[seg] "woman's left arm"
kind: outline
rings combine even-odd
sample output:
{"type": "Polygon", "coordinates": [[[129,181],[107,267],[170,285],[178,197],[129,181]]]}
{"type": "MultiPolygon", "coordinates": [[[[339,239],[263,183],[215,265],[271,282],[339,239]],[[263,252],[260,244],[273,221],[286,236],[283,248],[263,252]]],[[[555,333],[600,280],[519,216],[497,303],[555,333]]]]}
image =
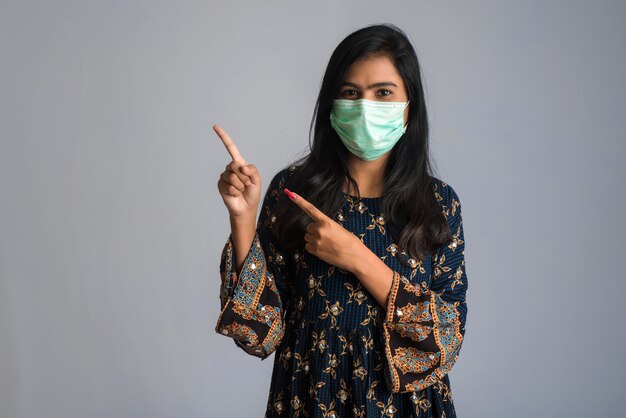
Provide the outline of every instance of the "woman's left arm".
{"type": "Polygon", "coordinates": [[[465,244],[460,200],[450,185],[443,183],[438,192],[448,224],[453,237],[450,243],[439,248],[433,256],[432,279],[429,287],[411,280],[399,272],[391,269],[374,254],[369,255],[364,250],[362,254],[367,262],[359,263],[367,269],[355,268],[354,272],[368,290],[386,310],[385,318],[382,324],[386,362],[385,373],[389,387],[394,393],[400,393],[421,390],[434,384],[451,370],[458,357],[464,336],[467,311],[466,294],[468,286],[464,255],[465,244]]]}
{"type": "Polygon", "coordinates": [[[464,257],[464,241],[460,201],[451,186],[441,182],[437,197],[453,237],[450,243],[439,248],[433,256],[432,278],[430,288],[414,282],[399,272],[390,268],[352,233],[330,218],[301,196],[285,189],[285,193],[315,221],[307,225],[305,237],[307,251],[330,264],[354,273],[365,287],[386,311],[385,318],[382,322],[386,362],[385,373],[389,389],[396,394],[423,389],[432,385],[449,372],[457,359],[464,336],[465,319],[467,310],[465,299],[467,284],[464,257]]]}

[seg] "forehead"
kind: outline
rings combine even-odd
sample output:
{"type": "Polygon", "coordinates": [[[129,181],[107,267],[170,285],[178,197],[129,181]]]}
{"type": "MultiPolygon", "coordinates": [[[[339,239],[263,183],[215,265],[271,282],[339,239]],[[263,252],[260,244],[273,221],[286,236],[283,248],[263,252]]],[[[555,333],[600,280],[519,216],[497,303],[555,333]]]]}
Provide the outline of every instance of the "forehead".
{"type": "Polygon", "coordinates": [[[348,69],[343,80],[348,81],[358,84],[368,84],[372,82],[393,81],[397,83],[402,83],[402,78],[394,64],[388,56],[382,55],[377,55],[364,58],[362,58],[354,62],[348,69]]]}

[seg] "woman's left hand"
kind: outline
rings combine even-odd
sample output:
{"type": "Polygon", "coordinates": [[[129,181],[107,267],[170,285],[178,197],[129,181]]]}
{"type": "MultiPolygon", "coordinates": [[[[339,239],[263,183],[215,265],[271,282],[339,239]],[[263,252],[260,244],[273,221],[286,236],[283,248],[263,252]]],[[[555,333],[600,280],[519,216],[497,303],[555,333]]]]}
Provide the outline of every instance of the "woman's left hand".
{"type": "Polygon", "coordinates": [[[363,251],[367,248],[359,238],[322,212],[312,204],[299,195],[288,190],[284,189],[285,194],[296,204],[306,212],[314,221],[307,225],[305,237],[305,249],[310,253],[325,261],[329,264],[334,265],[344,270],[353,272],[358,261],[363,255],[363,251]]]}

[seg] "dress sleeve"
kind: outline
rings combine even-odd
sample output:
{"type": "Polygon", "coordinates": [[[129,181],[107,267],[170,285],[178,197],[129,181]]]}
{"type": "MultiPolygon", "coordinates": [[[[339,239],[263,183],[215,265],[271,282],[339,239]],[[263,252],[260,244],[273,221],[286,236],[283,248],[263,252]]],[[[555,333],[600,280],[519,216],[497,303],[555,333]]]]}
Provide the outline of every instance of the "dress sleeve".
{"type": "Polygon", "coordinates": [[[251,355],[264,359],[274,352],[284,336],[285,327],[284,314],[287,308],[288,294],[286,279],[290,266],[286,252],[274,237],[272,224],[275,219],[272,212],[284,185],[283,171],[278,173],[272,180],[266,192],[253,241],[244,262],[239,276],[236,275],[232,234],[230,234],[222,250],[220,262],[220,274],[221,278],[220,295],[221,311],[215,328],[216,332],[234,339],[236,345],[251,355]]]}
{"type": "Polygon", "coordinates": [[[440,200],[451,232],[453,236],[452,241],[433,252],[431,286],[411,280],[398,271],[394,271],[391,289],[387,302],[387,311],[382,325],[385,350],[385,375],[389,386],[394,393],[401,393],[424,389],[434,384],[451,370],[458,357],[465,333],[465,324],[467,311],[466,294],[468,286],[464,258],[464,238],[460,202],[452,187],[442,182],[439,187],[441,195],[436,193],[437,199],[440,200]]]}

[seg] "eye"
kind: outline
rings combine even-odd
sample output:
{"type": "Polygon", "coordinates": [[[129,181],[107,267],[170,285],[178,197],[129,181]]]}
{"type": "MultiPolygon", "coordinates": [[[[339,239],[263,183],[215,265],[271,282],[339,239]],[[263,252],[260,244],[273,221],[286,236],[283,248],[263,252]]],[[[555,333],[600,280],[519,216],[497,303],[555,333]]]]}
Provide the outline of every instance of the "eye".
{"type": "Polygon", "coordinates": [[[387,96],[393,93],[390,90],[382,89],[377,92],[379,93],[385,93],[386,91],[386,94],[379,94],[382,96],[387,96]]]}
{"type": "Polygon", "coordinates": [[[356,91],[351,89],[346,89],[341,92],[341,96],[348,96],[354,94],[356,95],[356,91]]]}

